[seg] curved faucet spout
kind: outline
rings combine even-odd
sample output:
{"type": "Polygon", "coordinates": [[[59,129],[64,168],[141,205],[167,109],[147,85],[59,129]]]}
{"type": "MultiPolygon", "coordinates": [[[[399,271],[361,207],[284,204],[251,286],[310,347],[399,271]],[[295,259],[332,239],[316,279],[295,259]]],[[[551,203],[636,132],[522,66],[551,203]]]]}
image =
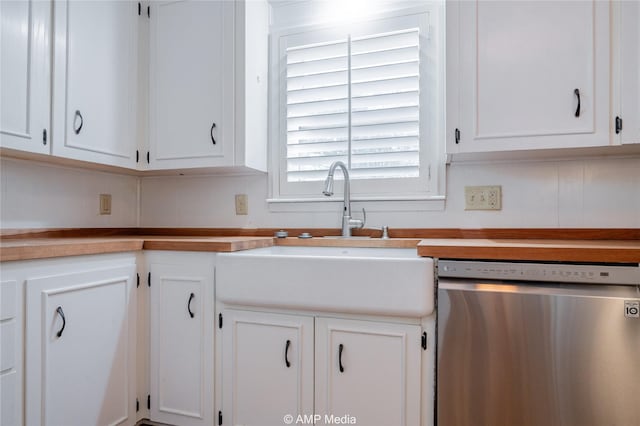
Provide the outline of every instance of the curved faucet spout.
{"type": "Polygon", "coordinates": [[[345,164],[341,161],[337,161],[332,163],[329,170],[328,175],[325,181],[325,187],[322,193],[326,196],[333,196],[333,191],[334,177],[335,169],[339,167],[342,171],[344,179],[344,202],[343,215],[351,216],[350,195],[350,178],[348,170],[345,164]]]}
{"type": "Polygon", "coordinates": [[[350,179],[348,170],[345,164],[339,160],[331,164],[325,183],[323,194],[327,196],[333,195],[333,186],[335,169],[339,167],[342,170],[344,178],[344,198],[342,222],[342,237],[351,237],[351,228],[362,228],[364,225],[364,220],[352,219],[351,215],[350,192],[350,179]]]}

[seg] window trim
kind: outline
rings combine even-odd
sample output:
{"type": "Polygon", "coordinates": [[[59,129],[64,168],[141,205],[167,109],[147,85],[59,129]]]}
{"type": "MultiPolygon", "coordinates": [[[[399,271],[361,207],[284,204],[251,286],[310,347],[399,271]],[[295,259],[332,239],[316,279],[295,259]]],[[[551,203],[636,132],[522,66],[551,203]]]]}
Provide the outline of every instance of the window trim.
{"type": "MultiPolygon", "coordinates": [[[[424,59],[426,48],[435,49],[442,62],[431,67],[430,75],[436,75],[437,83],[430,89],[421,78],[420,155],[421,178],[351,180],[351,189],[354,201],[419,201],[432,200],[443,204],[444,196],[445,168],[444,140],[445,118],[444,76],[445,61],[444,50],[444,6],[438,3],[429,3],[416,7],[399,9],[370,16],[359,22],[368,26],[384,26],[388,28],[401,22],[413,19],[420,24],[421,32],[420,54],[424,59]],[[412,183],[415,189],[408,191],[401,189],[412,183]],[[425,86],[430,90],[430,96],[423,94],[425,86]],[[428,108],[431,114],[423,113],[428,108]]],[[[276,29],[272,28],[270,44],[269,128],[269,203],[289,203],[333,201],[341,195],[342,185],[336,183],[336,196],[329,198],[321,197],[321,182],[286,182],[286,114],[282,113],[286,108],[286,37],[316,33],[349,33],[355,36],[363,34],[340,26],[315,23],[306,25],[276,29]]],[[[421,75],[427,75],[426,60],[421,60],[421,75]]],[[[340,174],[336,174],[336,179],[340,179],[340,174]]]]}

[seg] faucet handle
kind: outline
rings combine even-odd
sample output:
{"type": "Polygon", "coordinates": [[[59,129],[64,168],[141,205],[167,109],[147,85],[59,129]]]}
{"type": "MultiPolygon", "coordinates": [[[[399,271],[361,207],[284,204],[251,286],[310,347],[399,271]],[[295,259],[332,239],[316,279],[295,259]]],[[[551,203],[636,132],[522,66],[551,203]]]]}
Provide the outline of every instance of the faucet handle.
{"type": "Polygon", "coordinates": [[[382,232],[381,239],[388,239],[390,238],[388,232],[388,226],[383,226],[381,227],[370,227],[370,229],[372,229],[377,230],[382,232]]]}
{"type": "Polygon", "coordinates": [[[348,224],[349,228],[354,229],[362,229],[364,226],[366,222],[366,212],[364,208],[363,209],[363,216],[364,216],[362,220],[353,218],[350,216],[345,216],[345,218],[348,218],[348,224]]]}

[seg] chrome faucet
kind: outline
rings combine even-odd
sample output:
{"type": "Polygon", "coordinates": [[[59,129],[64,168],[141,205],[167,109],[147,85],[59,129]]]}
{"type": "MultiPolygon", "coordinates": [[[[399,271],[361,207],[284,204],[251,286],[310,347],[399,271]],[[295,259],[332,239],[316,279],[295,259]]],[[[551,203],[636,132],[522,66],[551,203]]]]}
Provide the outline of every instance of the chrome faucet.
{"type": "Polygon", "coordinates": [[[350,184],[350,180],[348,170],[344,163],[340,161],[337,161],[331,164],[327,177],[325,181],[325,186],[323,192],[324,196],[332,196],[333,192],[334,172],[337,167],[341,168],[344,176],[344,200],[342,222],[342,237],[352,237],[351,229],[359,229],[363,228],[366,221],[366,213],[363,207],[364,220],[357,219],[353,219],[351,215],[350,184]]]}

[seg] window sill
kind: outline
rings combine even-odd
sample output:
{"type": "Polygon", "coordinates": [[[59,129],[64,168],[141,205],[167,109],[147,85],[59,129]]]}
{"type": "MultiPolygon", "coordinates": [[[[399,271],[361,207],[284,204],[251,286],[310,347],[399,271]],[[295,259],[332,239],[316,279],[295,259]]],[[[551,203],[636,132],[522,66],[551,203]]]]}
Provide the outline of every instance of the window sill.
{"type": "MultiPolygon", "coordinates": [[[[364,207],[367,211],[376,212],[403,211],[444,211],[446,196],[416,196],[364,196],[351,198],[352,208],[355,212],[364,207]]],[[[291,211],[304,212],[335,212],[343,202],[342,194],[336,194],[331,197],[310,197],[288,198],[272,198],[265,200],[269,205],[269,210],[273,212],[287,212],[291,211]]]]}

